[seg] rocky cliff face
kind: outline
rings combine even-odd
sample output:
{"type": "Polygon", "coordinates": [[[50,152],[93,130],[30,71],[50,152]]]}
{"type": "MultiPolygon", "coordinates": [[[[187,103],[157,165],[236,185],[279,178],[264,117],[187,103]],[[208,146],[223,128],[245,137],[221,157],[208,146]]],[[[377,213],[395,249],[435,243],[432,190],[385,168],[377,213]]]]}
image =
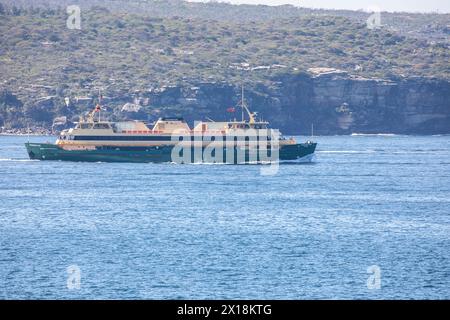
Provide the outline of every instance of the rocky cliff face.
{"type": "MultiPolygon", "coordinates": [[[[266,84],[246,85],[246,99],[252,110],[257,112],[275,128],[280,128],[284,134],[310,134],[312,123],[316,134],[386,133],[409,134],[450,134],[450,82],[443,80],[420,78],[407,78],[395,80],[369,79],[350,75],[342,71],[331,69],[317,68],[305,73],[279,75],[266,84]]],[[[218,120],[240,119],[241,113],[237,107],[235,114],[226,113],[226,109],[237,104],[240,98],[240,87],[233,84],[223,83],[198,83],[193,85],[184,85],[155,88],[142,92],[106,92],[104,101],[111,117],[154,120],[161,116],[182,116],[192,123],[195,120],[210,118],[218,120]]],[[[71,98],[69,106],[61,106],[63,99],[50,96],[44,101],[38,101],[29,109],[40,117],[49,117],[48,128],[52,126],[51,119],[63,116],[73,120],[84,110],[91,109],[96,99],[87,97],[77,99],[71,98]]],[[[16,98],[14,108],[19,108],[21,104],[16,98]]],[[[72,122],[68,121],[63,124],[69,127],[72,122]]],[[[58,124],[55,128],[60,129],[58,124]]]]}
{"type": "MultiPolygon", "coordinates": [[[[310,134],[312,123],[316,134],[383,133],[412,134],[439,134],[450,133],[450,83],[442,80],[419,78],[401,79],[397,80],[369,79],[352,76],[342,71],[329,69],[311,69],[309,73],[279,76],[269,85],[258,85],[246,88],[246,99],[253,110],[271,122],[272,127],[277,127],[290,134],[310,134]]],[[[215,84],[202,83],[189,87],[170,87],[146,95],[150,101],[149,113],[153,115],[175,113],[192,121],[208,117],[219,120],[240,117],[239,111],[234,115],[224,113],[227,107],[236,105],[240,95],[240,88],[229,84],[215,84]]]]}
{"type": "Polygon", "coordinates": [[[310,123],[314,123],[319,133],[328,134],[343,133],[378,133],[383,132],[409,134],[423,134],[450,133],[450,82],[423,78],[411,79],[400,79],[396,81],[355,77],[336,70],[322,70],[314,69],[311,76],[305,75],[291,77],[283,80],[284,91],[282,95],[286,99],[282,103],[289,112],[290,116],[286,123],[286,130],[296,132],[296,120],[300,123],[302,128],[309,128],[310,123]]]}

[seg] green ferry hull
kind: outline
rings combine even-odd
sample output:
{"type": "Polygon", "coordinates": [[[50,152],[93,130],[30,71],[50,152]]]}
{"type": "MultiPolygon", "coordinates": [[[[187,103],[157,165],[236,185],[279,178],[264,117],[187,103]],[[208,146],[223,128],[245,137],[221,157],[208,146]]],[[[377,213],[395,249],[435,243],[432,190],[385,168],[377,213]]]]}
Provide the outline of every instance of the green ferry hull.
{"type": "MultiPolygon", "coordinates": [[[[48,160],[71,161],[94,162],[125,162],[148,163],[155,163],[172,162],[172,152],[173,146],[139,147],[100,146],[92,150],[66,150],[55,144],[43,143],[26,143],[25,145],[30,159],[35,160],[48,160]]],[[[303,144],[287,145],[280,147],[279,154],[279,162],[311,162],[317,145],[318,144],[309,142],[303,144]]],[[[224,157],[222,163],[236,164],[241,162],[237,161],[237,152],[234,152],[234,159],[228,160],[225,158],[226,150],[223,150],[224,157]]],[[[248,150],[245,154],[245,159],[244,163],[247,163],[254,159],[258,162],[262,160],[256,155],[249,155],[248,150]]],[[[190,163],[202,162],[203,159],[195,159],[196,150],[192,149],[191,153],[192,155],[190,163]]],[[[204,149],[198,151],[201,156],[204,149]]]]}

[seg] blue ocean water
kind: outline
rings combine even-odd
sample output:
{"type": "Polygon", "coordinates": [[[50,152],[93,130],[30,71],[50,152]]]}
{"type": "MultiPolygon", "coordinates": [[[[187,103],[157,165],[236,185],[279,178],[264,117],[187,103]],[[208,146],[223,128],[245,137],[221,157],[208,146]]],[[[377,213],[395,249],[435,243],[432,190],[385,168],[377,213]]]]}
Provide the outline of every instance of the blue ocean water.
{"type": "MultiPolygon", "coordinates": [[[[316,137],[319,145],[315,163],[306,165],[282,165],[275,176],[260,176],[260,166],[86,163],[28,161],[23,144],[28,138],[20,136],[0,136],[0,299],[333,299],[450,299],[450,136],[419,137],[409,136],[354,136],[316,137]],[[377,266],[381,272],[379,289],[368,288],[369,266],[377,266]],[[68,284],[70,266],[80,269],[79,290],[68,284]]],[[[31,137],[31,142],[54,140],[48,137],[31,137]]]]}

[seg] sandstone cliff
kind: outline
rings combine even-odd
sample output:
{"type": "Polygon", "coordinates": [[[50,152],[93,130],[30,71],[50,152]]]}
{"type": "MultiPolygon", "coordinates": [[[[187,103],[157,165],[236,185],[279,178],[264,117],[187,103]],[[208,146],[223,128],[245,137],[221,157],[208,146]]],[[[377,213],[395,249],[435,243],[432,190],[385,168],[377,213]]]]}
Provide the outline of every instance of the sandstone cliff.
{"type": "MultiPolygon", "coordinates": [[[[427,78],[406,78],[393,80],[361,78],[339,70],[322,68],[315,68],[306,73],[279,75],[266,84],[255,84],[246,86],[246,99],[252,110],[256,111],[276,128],[280,128],[285,134],[310,134],[312,124],[316,134],[387,133],[406,134],[450,134],[450,85],[449,81],[427,78]]],[[[187,85],[169,86],[151,89],[147,91],[119,92],[106,92],[104,102],[108,111],[103,115],[113,120],[128,118],[152,121],[161,116],[183,116],[189,121],[209,118],[219,120],[227,120],[240,117],[239,109],[235,114],[226,113],[226,109],[237,104],[240,97],[240,88],[239,84],[219,83],[198,83],[187,85]]],[[[52,128],[51,119],[63,116],[75,121],[80,113],[89,110],[95,102],[95,97],[68,97],[69,106],[61,106],[62,102],[55,97],[50,96],[34,102],[31,110],[42,116],[42,127],[52,128]]],[[[13,95],[2,95],[15,103],[13,107],[19,109],[22,103],[13,95]]],[[[63,124],[69,127],[72,122],[68,121],[63,124]]],[[[9,119],[0,119],[5,123],[9,119]]]]}
{"type": "MultiPolygon", "coordinates": [[[[246,98],[252,109],[271,122],[273,127],[278,127],[288,134],[309,134],[313,123],[316,134],[383,133],[412,134],[450,134],[450,83],[442,80],[422,78],[413,78],[392,80],[370,79],[353,76],[339,70],[323,69],[311,69],[309,73],[279,76],[269,85],[256,85],[246,88],[246,98]]],[[[240,112],[235,115],[226,114],[227,107],[235,105],[239,99],[240,87],[232,84],[200,83],[193,86],[179,86],[165,88],[142,94],[140,101],[146,98],[150,100],[150,105],[143,108],[154,118],[160,115],[175,114],[186,118],[191,121],[208,117],[215,119],[240,118],[240,112]]]]}

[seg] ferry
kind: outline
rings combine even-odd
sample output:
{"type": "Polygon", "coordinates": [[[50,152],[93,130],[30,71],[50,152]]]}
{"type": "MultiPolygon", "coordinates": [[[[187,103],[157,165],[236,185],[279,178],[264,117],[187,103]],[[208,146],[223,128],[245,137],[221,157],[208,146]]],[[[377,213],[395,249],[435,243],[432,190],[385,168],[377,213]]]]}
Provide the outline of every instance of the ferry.
{"type": "Polygon", "coordinates": [[[159,163],[163,162],[172,163],[213,163],[236,164],[287,162],[312,162],[317,144],[311,141],[299,143],[293,138],[282,137],[278,130],[268,128],[270,123],[256,119],[256,113],[250,111],[242,98],[240,105],[242,109],[242,119],[224,122],[216,122],[212,120],[196,122],[192,130],[183,118],[173,117],[159,118],[150,128],[144,121],[103,121],[100,116],[102,108],[99,103],[86,117],[81,117],[74,127],[61,132],[55,143],[39,143],[27,142],[25,146],[30,159],[96,162],[148,162],[159,163]]]}

